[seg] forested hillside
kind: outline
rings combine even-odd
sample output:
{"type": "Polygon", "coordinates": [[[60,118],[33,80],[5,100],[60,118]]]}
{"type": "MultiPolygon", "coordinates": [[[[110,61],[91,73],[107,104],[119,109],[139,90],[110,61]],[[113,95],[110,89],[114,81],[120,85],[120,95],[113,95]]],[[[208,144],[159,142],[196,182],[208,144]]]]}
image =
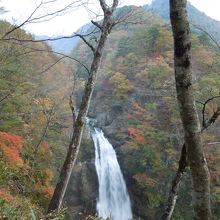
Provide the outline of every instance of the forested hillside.
{"type": "MultiPolygon", "coordinates": [[[[31,219],[31,214],[41,216],[45,209],[53,192],[53,188],[54,180],[61,165],[65,154],[65,146],[68,141],[69,132],[68,128],[71,123],[68,119],[70,115],[68,103],[69,101],[68,95],[70,91],[70,82],[72,71],[71,66],[61,58],[47,51],[51,50],[45,43],[31,43],[32,36],[27,34],[18,28],[11,36],[17,39],[21,39],[30,40],[30,42],[10,41],[1,41],[0,48],[0,108],[0,195],[0,218],[6,215],[6,219],[31,219]]],[[[1,36],[9,30],[13,28],[9,23],[1,21],[0,24],[1,36]]]]}
{"type": "MultiPolygon", "coordinates": [[[[182,146],[184,142],[183,130],[177,105],[174,74],[173,40],[171,28],[163,18],[163,14],[153,9],[157,5],[152,4],[151,8],[128,6],[120,8],[116,11],[115,17],[123,20],[125,15],[126,19],[113,28],[104,50],[94,92],[88,114],[89,119],[93,119],[94,126],[102,129],[105,135],[114,146],[130,197],[132,210],[134,219],[155,220],[160,218],[164,211],[173,178],[178,167],[178,163],[182,146]]],[[[58,55],[51,52],[50,46],[43,42],[34,42],[34,38],[21,29],[17,29],[9,37],[17,40],[0,40],[0,218],[11,219],[36,219],[45,218],[49,202],[51,198],[64,160],[72,129],[72,114],[69,101],[69,97],[73,90],[74,100],[78,111],[88,74],[84,69],[92,64],[92,52],[84,42],[80,41],[74,48],[69,57],[58,55]],[[79,61],[74,63],[71,57],[79,61]]],[[[219,90],[220,82],[219,70],[220,64],[219,49],[206,33],[196,32],[191,34],[192,46],[192,62],[193,84],[196,100],[196,104],[202,126],[208,121],[220,106],[219,90]]],[[[64,209],[56,219],[70,219],[77,220],[94,219],[98,194],[98,182],[94,164],[95,152],[88,127],[86,127],[76,165],[74,166],[71,179],[65,196],[64,209]]],[[[220,160],[219,135],[220,123],[218,119],[202,134],[204,141],[204,148],[211,176],[211,199],[214,219],[220,219],[220,160]]],[[[181,188],[172,220],[183,220],[193,219],[191,191],[192,187],[190,172],[188,168],[180,187],[181,188]]],[[[14,26],[1,20],[0,25],[0,35],[2,36],[14,26]]],[[[97,33],[86,38],[90,45],[94,46],[99,36],[97,33]]],[[[191,16],[198,17],[196,13],[190,7],[191,16]]],[[[207,21],[207,26],[211,27],[212,21],[207,21]]],[[[91,26],[88,31],[93,30],[95,26],[91,26]]]]}
{"type": "MultiPolygon", "coordinates": [[[[122,25],[114,30],[108,42],[99,75],[98,81],[90,108],[89,117],[97,119],[97,126],[101,127],[116,149],[122,169],[126,179],[131,198],[134,214],[145,219],[158,219],[162,214],[173,176],[176,170],[183,141],[183,133],[176,102],[175,87],[173,72],[173,53],[172,34],[170,28],[164,25],[163,21],[140,8],[132,8],[148,20],[145,25],[122,25]]],[[[219,58],[219,52],[211,40],[204,34],[192,34],[193,50],[193,68],[195,93],[201,121],[203,104],[208,99],[219,94],[219,78],[218,74],[219,58]]],[[[81,151],[83,166],[76,167],[75,173],[84,171],[80,174],[73,174],[79,183],[78,187],[73,179],[69,190],[83,200],[75,202],[68,196],[70,206],[76,207],[80,205],[88,210],[94,210],[94,202],[96,195],[95,175],[92,163],[94,155],[90,148],[92,143],[87,143],[81,151]],[[75,189],[80,186],[80,191],[75,189]]],[[[214,214],[219,218],[219,167],[219,146],[214,143],[219,141],[218,129],[220,125],[217,121],[208,131],[204,133],[205,149],[210,169],[212,180],[212,197],[214,214]]],[[[192,219],[192,214],[190,192],[190,178],[188,173],[184,180],[173,219],[192,219]]],[[[80,55],[80,61],[89,62],[89,52],[83,44],[79,44],[73,51],[73,56],[80,55]]],[[[219,103],[219,99],[215,99],[206,106],[205,117],[207,120],[216,109],[219,103]]],[[[83,82],[85,76],[82,72],[82,68],[78,68],[76,73],[83,82]]],[[[129,7],[123,7],[121,13],[132,9],[129,7]]]]}

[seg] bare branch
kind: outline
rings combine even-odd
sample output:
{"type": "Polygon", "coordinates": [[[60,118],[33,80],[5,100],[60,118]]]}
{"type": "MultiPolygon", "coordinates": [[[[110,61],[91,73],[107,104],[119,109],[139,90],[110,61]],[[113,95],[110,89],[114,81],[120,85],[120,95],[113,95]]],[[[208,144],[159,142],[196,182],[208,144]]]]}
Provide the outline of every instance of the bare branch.
{"type": "Polygon", "coordinates": [[[119,1],[118,0],[114,0],[111,8],[112,11],[116,11],[115,10],[118,5],[119,1]]]}
{"type": "MultiPolygon", "coordinates": [[[[29,42],[33,43],[46,42],[51,41],[55,41],[63,39],[71,39],[77,37],[82,38],[80,39],[84,38],[84,42],[86,41],[85,38],[86,37],[90,36],[91,35],[96,34],[100,32],[100,30],[95,29],[93,30],[87,34],[82,34],[74,33],[73,35],[69,36],[65,36],[54,38],[47,38],[38,40],[28,39],[20,39],[13,37],[8,38],[4,38],[0,39],[0,41],[13,41],[23,43],[29,42]]],[[[86,44],[92,46],[92,45],[87,42],[86,44]]]]}
{"type": "Polygon", "coordinates": [[[34,10],[26,20],[20,24],[21,25],[16,26],[9,31],[4,34],[2,38],[4,38],[16,30],[20,28],[26,24],[31,18],[40,7],[42,6],[43,2],[41,1],[40,3],[34,10]]]}
{"type": "Polygon", "coordinates": [[[99,22],[96,22],[92,20],[91,19],[91,23],[97,27],[101,30],[102,30],[102,27],[97,23],[99,22]]]}
{"type": "Polygon", "coordinates": [[[40,8],[44,5],[55,2],[55,0],[53,0],[45,2],[42,0],[41,1],[36,7],[27,19],[20,24],[15,26],[15,27],[10,30],[4,34],[1,38],[4,38],[9,35],[16,30],[28,24],[32,23],[38,23],[48,21],[54,18],[55,17],[63,15],[66,11],[74,6],[74,4],[80,3],[74,7],[78,7],[81,3],[82,4],[80,0],[76,0],[72,2],[64,7],[60,9],[50,13],[36,17],[33,17],[40,8]]]}
{"type": "Polygon", "coordinates": [[[220,98],[220,95],[216,96],[210,98],[203,103],[202,115],[203,119],[202,122],[203,128],[204,128],[208,127],[206,126],[205,113],[207,104],[211,101],[215,99],[220,98]]]}
{"type": "Polygon", "coordinates": [[[104,13],[105,13],[108,8],[108,6],[105,1],[106,0],[99,0],[100,4],[101,7],[104,13]]]}
{"type": "Polygon", "coordinates": [[[63,58],[61,59],[66,58],[70,59],[80,64],[86,71],[89,76],[89,69],[85,66],[87,65],[85,65],[81,62],[75,58],[72,57],[68,55],[64,54],[60,52],[58,52],[51,50],[39,49],[31,47],[27,47],[27,45],[25,48],[32,50],[28,52],[30,53],[39,52],[51,53],[59,55],[63,57],[63,58]]]}
{"type": "Polygon", "coordinates": [[[77,34],[75,35],[82,39],[87,46],[91,49],[93,53],[95,52],[95,48],[86,40],[84,36],[80,34],[77,34]]]}
{"type": "Polygon", "coordinates": [[[212,116],[205,124],[202,129],[202,131],[206,130],[206,129],[214,123],[215,123],[215,122],[219,116],[220,114],[220,108],[219,106],[212,116]]]}
{"type": "Polygon", "coordinates": [[[144,23],[149,22],[150,17],[152,17],[152,15],[148,16],[147,18],[143,19],[142,18],[138,19],[135,17],[142,17],[142,12],[141,12],[137,9],[132,9],[127,13],[123,14],[119,17],[116,20],[115,18],[114,25],[112,26],[116,26],[115,25],[123,23],[128,24],[146,24],[144,23]]]}
{"type": "Polygon", "coordinates": [[[220,144],[220,142],[212,142],[208,143],[208,145],[211,145],[220,144]]]}
{"type": "Polygon", "coordinates": [[[10,92],[4,96],[4,97],[0,99],[0,103],[7,99],[8,97],[12,95],[14,91],[12,91],[10,92]]]}
{"type": "Polygon", "coordinates": [[[46,124],[41,136],[39,141],[38,142],[35,147],[35,153],[37,154],[39,150],[40,146],[46,135],[50,125],[52,118],[53,117],[55,113],[54,109],[55,105],[53,105],[51,109],[49,111],[49,116],[47,112],[43,111],[44,114],[46,119],[46,124]]]}
{"type": "Polygon", "coordinates": [[[207,31],[196,25],[192,24],[195,28],[206,34],[214,43],[217,47],[220,52],[220,45],[218,41],[209,33],[207,31]]]}
{"type": "Polygon", "coordinates": [[[42,74],[46,72],[52,68],[53,67],[59,62],[66,57],[64,57],[64,56],[60,58],[55,62],[45,69],[39,73],[37,74],[42,74]]]}
{"type": "Polygon", "coordinates": [[[76,116],[75,105],[73,100],[74,94],[74,87],[73,89],[69,99],[69,104],[72,114],[73,123],[73,127],[74,129],[74,125],[76,120],[76,116]]]}

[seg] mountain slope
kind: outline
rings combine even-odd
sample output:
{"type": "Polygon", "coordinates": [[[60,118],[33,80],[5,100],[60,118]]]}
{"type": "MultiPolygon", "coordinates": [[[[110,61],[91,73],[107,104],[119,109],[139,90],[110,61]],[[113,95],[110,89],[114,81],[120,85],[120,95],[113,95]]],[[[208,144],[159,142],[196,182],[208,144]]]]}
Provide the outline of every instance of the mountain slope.
{"type": "MultiPolygon", "coordinates": [[[[36,43],[32,42],[33,38],[23,30],[17,29],[9,36],[27,40],[25,44],[2,40],[0,46],[0,219],[33,219],[30,214],[37,215],[41,219],[53,192],[53,185],[54,179],[58,173],[57,169],[61,166],[64,156],[66,143],[68,139],[65,135],[67,134],[69,121],[71,124],[71,115],[68,104],[68,96],[71,85],[70,77],[72,72],[71,63],[49,52],[50,50],[47,44],[40,42],[36,43]]],[[[2,36],[14,27],[5,21],[0,21],[0,35],[2,36]]]]}
{"type": "MultiPolygon", "coordinates": [[[[116,149],[120,166],[125,177],[132,203],[133,215],[138,218],[154,220],[159,218],[166,202],[166,198],[171,181],[176,168],[183,139],[181,123],[179,118],[175,94],[173,67],[173,42],[171,30],[158,16],[140,8],[132,8],[143,14],[141,18],[148,18],[148,23],[132,25],[120,25],[113,30],[106,45],[101,67],[99,72],[96,86],[90,108],[89,117],[98,119],[97,126],[102,128],[106,136],[116,149]]],[[[218,94],[220,79],[217,73],[219,59],[210,42],[204,42],[200,36],[192,33],[193,53],[193,70],[197,101],[204,101],[211,95],[209,91],[218,94]]],[[[90,143],[86,146],[82,146],[79,161],[81,161],[76,168],[67,197],[68,205],[73,210],[77,207],[82,207],[88,212],[95,212],[94,203],[97,197],[95,185],[96,175],[92,172],[94,153],[90,143]],[[71,199],[74,192],[77,197],[78,201],[71,199]]],[[[190,205],[191,198],[190,193],[190,178],[185,178],[173,219],[192,219],[192,211],[190,205]]],[[[217,210],[220,200],[215,192],[219,190],[217,181],[220,171],[217,167],[219,163],[215,155],[218,150],[214,144],[213,149],[206,147],[213,184],[213,207],[216,217],[220,216],[217,210]]],[[[82,62],[88,65],[91,61],[91,51],[81,42],[73,51],[73,56],[78,58],[82,62]]],[[[204,136],[206,143],[219,139],[218,129],[211,129],[204,136]]],[[[75,67],[79,82],[87,76],[80,67],[75,67]]],[[[77,101],[78,105],[80,100],[80,92],[83,88],[83,82],[80,89],[78,86],[77,101]]],[[[209,118],[213,108],[207,109],[207,118],[209,118]]],[[[220,125],[216,123],[214,127],[218,128],[220,125]]],[[[125,11],[129,8],[121,8],[125,11]]],[[[202,106],[198,105],[199,111],[202,106]]]]}
{"type": "MultiPolygon", "coordinates": [[[[220,22],[211,18],[204,13],[200,11],[195,7],[188,2],[188,6],[187,6],[190,23],[193,25],[200,27],[206,31],[211,34],[218,40],[220,40],[220,22]]],[[[159,14],[165,21],[169,21],[169,0],[153,0],[152,3],[144,6],[145,9],[153,12],[154,13],[159,14]]]]}

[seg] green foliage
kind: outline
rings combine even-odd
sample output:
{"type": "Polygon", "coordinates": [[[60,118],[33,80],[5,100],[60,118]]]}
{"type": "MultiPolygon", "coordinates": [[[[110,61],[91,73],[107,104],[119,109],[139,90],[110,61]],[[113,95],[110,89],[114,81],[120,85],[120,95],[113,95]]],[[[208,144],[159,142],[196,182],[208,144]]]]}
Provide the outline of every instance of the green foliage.
{"type": "Polygon", "coordinates": [[[130,53],[128,54],[127,54],[125,58],[126,58],[125,61],[125,65],[129,67],[133,67],[137,64],[138,60],[137,55],[136,57],[135,53],[130,53]]]}
{"type": "Polygon", "coordinates": [[[149,193],[148,196],[149,200],[149,204],[151,208],[155,208],[160,206],[162,201],[162,195],[160,193],[156,192],[152,193],[149,193]]]}
{"type": "Polygon", "coordinates": [[[134,40],[128,37],[123,37],[119,40],[118,45],[117,53],[116,57],[120,57],[119,56],[123,57],[133,52],[134,50],[133,44],[132,41],[134,40]]]}
{"type": "Polygon", "coordinates": [[[209,36],[205,33],[201,33],[198,37],[199,40],[201,45],[202,45],[209,48],[214,48],[213,42],[211,40],[209,36]]]}
{"type": "Polygon", "coordinates": [[[133,118],[129,118],[127,121],[127,122],[129,126],[132,125],[138,125],[139,123],[139,121],[137,119],[133,118]]]}
{"type": "Polygon", "coordinates": [[[156,110],[157,106],[158,105],[154,102],[149,102],[145,104],[145,108],[150,111],[152,111],[156,110]]]}
{"type": "Polygon", "coordinates": [[[12,170],[8,165],[4,158],[1,155],[0,160],[1,158],[0,165],[0,185],[2,185],[7,184],[7,183],[15,173],[16,172],[12,170]]]}
{"type": "Polygon", "coordinates": [[[203,98],[204,100],[204,94],[206,98],[207,97],[210,97],[215,94],[217,95],[219,92],[220,79],[220,75],[218,73],[214,73],[210,75],[203,76],[199,83],[199,88],[197,94],[200,94],[200,99],[203,98]]]}
{"type": "Polygon", "coordinates": [[[127,96],[129,92],[131,92],[133,87],[130,81],[128,80],[130,79],[127,79],[126,75],[123,74],[119,72],[117,72],[110,78],[110,82],[113,84],[114,88],[114,94],[117,98],[122,99],[126,97],[127,96]]]}
{"type": "Polygon", "coordinates": [[[138,38],[143,41],[143,44],[141,45],[145,50],[145,54],[149,55],[153,55],[155,53],[161,53],[167,50],[172,48],[172,35],[170,31],[166,27],[158,25],[154,25],[147,29],[143,29],[138,33],[137,34],[137,38],[138,38]],[[144,38],[144,42],[143,40],[144,38]]]}
{"type": "Polygon", "coordinates": [[[163,58],[158,58],[155,63],[150,66],[148,71],[148,75],[150,82],[150,87],[155,88],[160,87],[162,82],[164,78],[165,79],[171,70],[169,66],[165,61],[163,58]]]}

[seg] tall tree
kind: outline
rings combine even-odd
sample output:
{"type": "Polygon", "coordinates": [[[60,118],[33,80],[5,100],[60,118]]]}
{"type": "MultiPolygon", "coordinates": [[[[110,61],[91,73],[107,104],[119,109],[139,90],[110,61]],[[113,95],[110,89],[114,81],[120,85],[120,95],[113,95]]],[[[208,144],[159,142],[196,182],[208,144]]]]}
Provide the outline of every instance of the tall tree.
{"type": "MultiPolygon", "coordinates": [[[[60,210],[65,193],[73,167],[75,163],[79,151],[83,130],[88,110],[91,98],[95,85],[97,72],[99,68],[104,47],[108,37],[115,23],[113,18],[113,14],[116,9],[118,4],[118,0],[113,0],[111,7],[107,5],[105,0],[99,0],[99,2],[104,14],[104,17],[101,23],[93,22],[93,24],[99,28],[101,32],[98,42],[97,46],[95,47],[88,42],[83,36],[79,36],[89,47],[93,53],[93,58],[91,66],[88,72],[89,74],[88,80],[85,87],[79,111],[74,124],[73,133],[69,146],[68,152],[60,174],[59,179],[57,184],[52,198],[48,208],[48,212],[56,212],[60,210]]],[[[72,111],[74,114],[74,109],[72,105],[72,111]]]]}
{"type": "Polygon", "coordinates": [[[174,40],[174,56],[175,74],[177,97],[179,106],[179,110],[184,130],[185,142],[188,161],[192,175],[193,189],[193,205],[195,214],[194,217],[195,220],[207,220],[211,219],[210,196],[210,179],[209,172],[206,160],[204,156],[200,124],[195,104],[192,81],[191,62],[191,48],[190,29],[188,21],[186,8],[187,0],[170,0],[170,16],[174,40]]]}

